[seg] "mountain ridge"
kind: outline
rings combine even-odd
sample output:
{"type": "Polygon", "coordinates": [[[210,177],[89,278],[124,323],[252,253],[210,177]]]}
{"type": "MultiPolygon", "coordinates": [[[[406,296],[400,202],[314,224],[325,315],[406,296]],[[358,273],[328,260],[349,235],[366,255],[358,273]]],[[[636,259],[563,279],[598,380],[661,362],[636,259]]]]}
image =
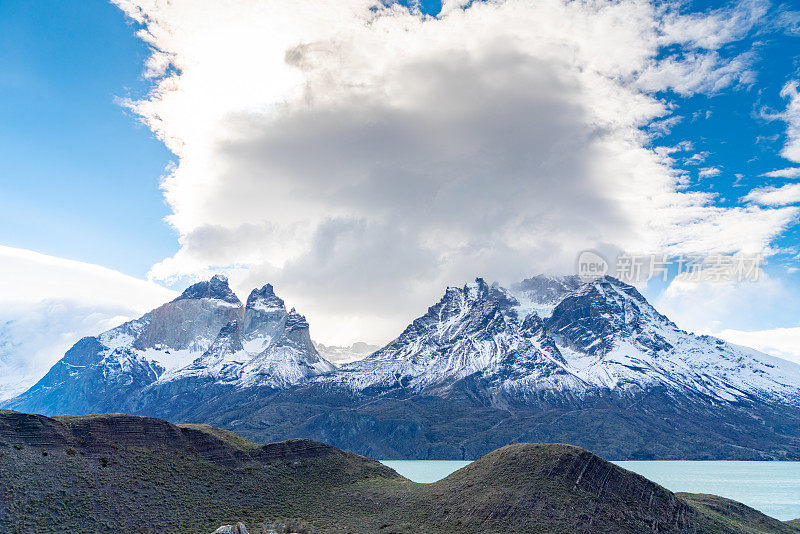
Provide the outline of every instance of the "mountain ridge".
{"type": "Polygon", "coordinates": [[[579,283],[575,277],[537,277],[531,278],[509,290],[480,278],[463,287],[448,287],[441,299],[413,321],[396,339],[361,360],[336,367],[322,357],[312,343],[307,320],[276,295],[270,283],[252,291],[245,304],[233,299],[223,276],[189,287],[180,297],[131,322],[76,344],[50,372],[29,391],[2,406],[47,414],[111,411],[157,416],[173,420],[214,423],[262,441],[299,437],[315,438],[361,454],[401,458],[472,458],[514,441],[570,441],[617,460],[639,458],[693,458],[800,459],[800,366],[705,336],[686,333],[649,304],[635,288],[610,277],[579,283]],[[582,436],[575,432],[589,425],[594,435],[582,436]]]}

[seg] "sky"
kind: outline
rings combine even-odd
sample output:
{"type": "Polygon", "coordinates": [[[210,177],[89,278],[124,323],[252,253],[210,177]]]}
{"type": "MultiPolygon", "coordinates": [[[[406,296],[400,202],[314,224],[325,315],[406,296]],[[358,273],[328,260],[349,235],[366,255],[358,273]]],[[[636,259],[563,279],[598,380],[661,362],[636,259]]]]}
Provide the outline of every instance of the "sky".
{"type": "Polygon", "coordinates": [[[758,282],[694,281],[672,271],[667,280],[639,284],[649,299],[679,325],[800,361],[800,247],[797,224],[800,202],[800,15],[789,3],[750,0],[730,2],[459,0],[403,4],[356,0],[295,1],[127,0],[80,2],[5,0],[0,5],[0,275],[11,283],[0,299],[0,362],[24,353],[38,354],[18,375],[23,382],[53,363],[70,341],[149,309],[193,281],[224,272],[240,296],[267,282],[309,319],[314,339],[331,344],[386,343],[441,295],[446,285],[460,285],[478,276],[508,284],[538,273],[571,274],[580,251],[593,250],[609,255],[758,255],[766,260],[758,282]],[[45,321],[55,344],[26,348],[37,321],[45,321]],[[108,275],[102,285],[90,282],[98,267],[108,275]]]}

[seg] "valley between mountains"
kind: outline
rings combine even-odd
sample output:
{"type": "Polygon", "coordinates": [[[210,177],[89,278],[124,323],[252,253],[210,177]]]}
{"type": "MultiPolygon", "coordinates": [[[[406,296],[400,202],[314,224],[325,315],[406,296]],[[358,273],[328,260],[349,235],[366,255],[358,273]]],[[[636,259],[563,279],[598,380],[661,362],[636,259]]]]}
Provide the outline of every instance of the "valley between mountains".
{"type": "Polygon", "coordinates": [[[314,346],[306,317],[284,303],[270,284],[252,291],[243,304],[221,275],[186,288],[179,297],[126,324],[76,343],[38,383],[21,395],[4,403],[3,408],[50,415],[120,412],[158,417],[176,422],[206,423],[231,430],[261,443],[301,437],[318,440],[352,452],[378,458],[473,459],[509,444],[524,442],[565,443],[581,446],[609,459],[800,459],[800,366],[711,337],[686,333],[654,308],[635,288],[610,277],[584,283],[576,277],[533,277],[507,288],[479,279],[462,287],[448,287],[441,299],[411,323],[395,340],[359,361],[337,366],[323,358],[314,346]]]}

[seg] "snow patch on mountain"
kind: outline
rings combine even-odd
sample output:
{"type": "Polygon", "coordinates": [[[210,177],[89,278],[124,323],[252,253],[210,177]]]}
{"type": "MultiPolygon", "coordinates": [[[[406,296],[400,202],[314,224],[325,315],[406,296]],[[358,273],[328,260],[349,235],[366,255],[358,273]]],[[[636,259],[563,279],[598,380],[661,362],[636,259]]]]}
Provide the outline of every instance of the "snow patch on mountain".
{"type": "Polygon", "coordinates": [[[576,275],[560,276],[537,275],[511,285],[509,292],[520,302],[517,308],[519,316],[524,317],[533,312],[543,318],[549,317],[554,307],[568,294],[582,285],[582,280],[576,275]]]}

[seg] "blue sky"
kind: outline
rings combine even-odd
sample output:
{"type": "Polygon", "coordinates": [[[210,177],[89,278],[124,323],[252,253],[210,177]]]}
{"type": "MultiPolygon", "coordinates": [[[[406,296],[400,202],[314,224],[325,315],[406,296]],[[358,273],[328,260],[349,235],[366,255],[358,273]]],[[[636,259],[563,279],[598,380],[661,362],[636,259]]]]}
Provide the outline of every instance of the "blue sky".
{"type": "MultiPolygon", "coordinates": [[[[775,169],[793,167],[792,163],[778,155],[786,140],[786,124],[779,120],[765,118],[764,114],[777,114],[786,107],[786,100],[779,95],[783,86],[800,75],[800,56],[789,51],[800,50],[800,35],[778,30],[761,29],[743,41],[727,48],[734,54],[754,49],[756,56],[753,81],[718,93],[695,95],[691,97],[674,99],[678,106],[676,114],[684,118],[658,144],[671,145],[687,140],[692,142],[696,151],[708,152],[707,158],[701,164],[681,165],[693,179],[692,188],[718,193],[720,205],[732,206],[737,204],[747,191],[765,185],[781,186],[791,181],[784,178],[769,178],[761,175],[775,169]],[[709,167],[719,168],[723,173],[711,179],[699,176],[699,170],[709,167]]],[[[776,242],[782,247],[797,247],[798,228],[794,226],[776,242]]],[[[778,257],[789,264],[786,254],[778,257]]],[[[787,265],[779,260],[776,264],[787,265]]],[[[714,2],[718,6],[724,2],[714,2]]]]}
{"type": "MultiPolygon", "coordinates": [[[[174,288],[215,271],[227,272],[240,291],[270,280],[301,305],[331,338],[384,340],[438,295],[445,284],[460,284],[476,275],[504,280],[569,265],[578,249],[550,252],[559,243],[587,244],[560,214],[546,211],[566,199],[565,213],[606,221],[632,206],[612,205],[625,195],[625,180],[576,201],[596,177],[578,178],[573,190],[560,192],[558,185],[595,164],[593,149],[578,147],[575,158],[585,164],[558,179],[534,176],[528,184],[519,182],[511,164],[533,143],[542,143],[536,131],[507,118],[532,111],[546,128],[575,130],[564,139],[581,136],[583,123],[568,124],[543,112],[538,102],[503,86],[499,105],[465,112],[455,100],[453,123],[425,121],[449,106],[423,78],[414,83],[390,75],[412,65],[440,65],[434,72],[453,73],[453,79],[436,80],[453,95],[470,79],[479,91],[483,74],[502,62],[483,64],[481,45],[470,49],[457,19],[448,13],[423,25],[397,17],[409,38],[386,23],[386,54],[354,58],[358,51],[381,45],[350,22],[338,30],[342,46],[320,63],[312,48],[306,64],[341,75],[315,78],[309,69],[303,82],[320,95],[330,88],[368,87],[357,99],[374,102],[375,116],[329,131],[318,121],[310,131],[289,112],[279,124],[263,110],[298,107],[290,98],[295,71],[285,73],[289,49],[331,39],[324,25],[301,27],[295,41],[276,44],[265,39],[270,22],[257,7],[273,2],[234,2],[235,9],[214,13],[214,2],[205,6],[210,20],[196,19],[196,4],[180,1],[152,9],[150,23],[135,22],[109,1],[80,2],[5,0],[0,7],[0,244],[107,267],[140,279],[147,277],[174,288]],[[553,199],[531,209],[532,221],[565,229],[562,237],[520,252],[513,234],[526,228],[524,219],[493,212],[493,190],[510,213],[553,188],[553,199]],[[482,128],[504,132],[522,128],[521,141],[494,146],[499,136],[477,139],[505,160],[463,163],[461,153],[442,138],[473,139],[459,128],[473,120],[482,128]],[[420,90],[413,113],[424,126],[417,133],[386,110],[395,110],[402,98],[384,101],[383,89],[394,85],[408,95],[420,90]],[[150,42],[187,70],[172,68],[149,80],[142,75],[154,49],[134,33],[151,29],[150,42]],[[447,249],[438,258],[418,242],[438,235],[447,249]],[[469,173],[486,162],[487,176],[449,179],[447,172],[469,173]],[[117,100],[124,97],[153,106],[135,111],[125,109],[117,100]],[[351,189],[348,178],[364,171],[360,188],[351,189]],[[167,92],[156,85],[172,76],[176,89],[167,92]],[[407,50],[409,61],[392,63],[396,50],[407,50]],[[270,152],[276,145],[289,157],[279,161],[270,152]],[[469,60],[451,63],[445,49],[469,60]],[[298,137],[271,135],[286,127],[298,137]],[[181,158],[166,147],[187,146],[181,158]],[[160,27],[175,27],[175,36],[158,33],[160,27]],[[410,191],[425,202],[403,202],[410,191]],[[441,136],[426,138],[428,131],[441,127],[441,136]],[[392,149],[409,157],[399,163],[392,149]]],[[[567,114],[582,105],[584,115],[613,100],[642,96],[662,104],[674,122],[664,136],[656,136],[645,147],[691,144],[685,151],[673,153],[676,168],[685,170],[688,190],[715,194],[711,207],[735,211],[753,189],[795,183],[799,179],[763,177],[769,171],[797,166],[779,155],[787,143],[786,98],[779,95],[787,82],[800,79],[800,17],[787,5],[750,0],[741,2],[684,2],[686,21],[733,35],[706,49],[692,48],[691,38],[665,47],[650,62],[624,56],[613,38],[639,24],[610,16],[609,30],[597,34],[599,55],[612,55],[619,64],[602,73],[619,91],[598,96],[587,79],[568,104],[546,87],[532,88],[567,114]],[[656,78],[654,90],[642,90],[612,69],[643,69],[670,58],[690,65],[679,76],[691,77],[692,53],[720,57],[707,76],[719,80],[722,88],[681,90],[689,81],[656,78]],[[725,28],[716,23],[765,8],[757,22],[725,28]],[[746,57],[742,67],[732,68],[733,83],[719,78],[729,62],[746,57]]],[[[685,318],[692,327],[749,330],[796,326],[800,318],[797,225],[783,224],[766,269],[774,283],[772,299],[749,307],[745,296],[708,308],[700,319],[685,318]]],[[[542,41],[520,44],[526,57],[548,62],[563,51],[552,43],[583,47],[578,35],[552,35],[551,12],[521,14],[541,23],[542,41]]],[[[527,29],[501,10],[473,16],[502,36],[506,25],[523,42],[527,29]]],[[[666,301],[669,312],[697,307],[697,300],[666,301]]],[[[597,243],[614,244],[613,228],[600,225],[597,243]]],[[[666,285],[653,283],[646,290],[651,301],[662,299],[666,285]]],[[[440,13],[440,2],[421,2],[420,8],[431,16],[440,13]]],[[[345,99],[328,109],[313,109],[323,119],[346,105],[345,99]]],[[[129,16],[136,18],[140,1],[125,0],[129,16]]],[[[647,190],[648,175],[638,175],[636,190],[647,190]]],[[[585,72],[571,65],[553,67],[555,72],[585,72]]],[[[632,216],[641,227],[648,224],[646,211],[632,216]]],[[[601,15],[573,12],[590,24],[601,15]]],[[[641,12],[642,29],[654,14],[641,12]]],[[[603,63],[589,53],[583,62],[603,63]]],[[[523,78],[534,86],[542,80],[523,78]]]]}
{"type": "Polygon", "coordinates": [[[134,27],[117,7],[103,1],[67,2],[56,0],[5,0],[0,3],[0,176],[3,193],[0,197],[0,243],[82,261],[101,264],[143,278],[152,264],[176,250],[176,235],[162,219],[169,211],[158,188],[160,177],[173,157],[146,127],[114,101],[117,97],[142,96],[151,85],[142,78],[142,66],[148,54],[148,47],[134,36],[134,27]]]}
{"type": "MultiPolygon", "coordinates": [[[[690,140],[696,152],[707,152],[707,157],[701,163],[679,164],[692,179],[690,189],[713,192],[718,195],[717,204],[723,206],[736,206],[747,192],[755,188],[767,186],[779,187],[798,180],[764,177],[765,172],[796,166],[779,155],[786,141],[786,123],[768,116],[779,114],[786,106],[786,99],[779,95],[785,84],[800,76],[800,36],[795,18],[795,32],[775,27],[760,27],[746,38],[725,48],[731,55],[751,51],[755,56],[752,81],[726,90],[683,98],[678,97],[673,100],[677,107],[675,113],[683,119],[657,143],[667,146],[690,140]],[[722,173],[712,178],[699,176],[702,168],[718,168],[722,173]]],[[[800,278],[798,255],[800,243],[797,224],[787,228],[774,242],[774,246],[784,250],[768,258],[764,267],[767,274],[787,282],[787,301],[795,298],[800,278]]],[[[798,308],[787,302],[756,318],[744,312],[736,326],[743,329],[748,322],[752,328],[765,328],[794,324],[797,320],[798,308]]],[[[731,4],[726,2],[693,2],[689,6],[712,9],[731,4]]],[[[654,285],[649,288],[648,296],[654,299],[661,287],[654,285]]],[[[674,93],[666,92],[665,97],[675,97],[674,93]]]]}

